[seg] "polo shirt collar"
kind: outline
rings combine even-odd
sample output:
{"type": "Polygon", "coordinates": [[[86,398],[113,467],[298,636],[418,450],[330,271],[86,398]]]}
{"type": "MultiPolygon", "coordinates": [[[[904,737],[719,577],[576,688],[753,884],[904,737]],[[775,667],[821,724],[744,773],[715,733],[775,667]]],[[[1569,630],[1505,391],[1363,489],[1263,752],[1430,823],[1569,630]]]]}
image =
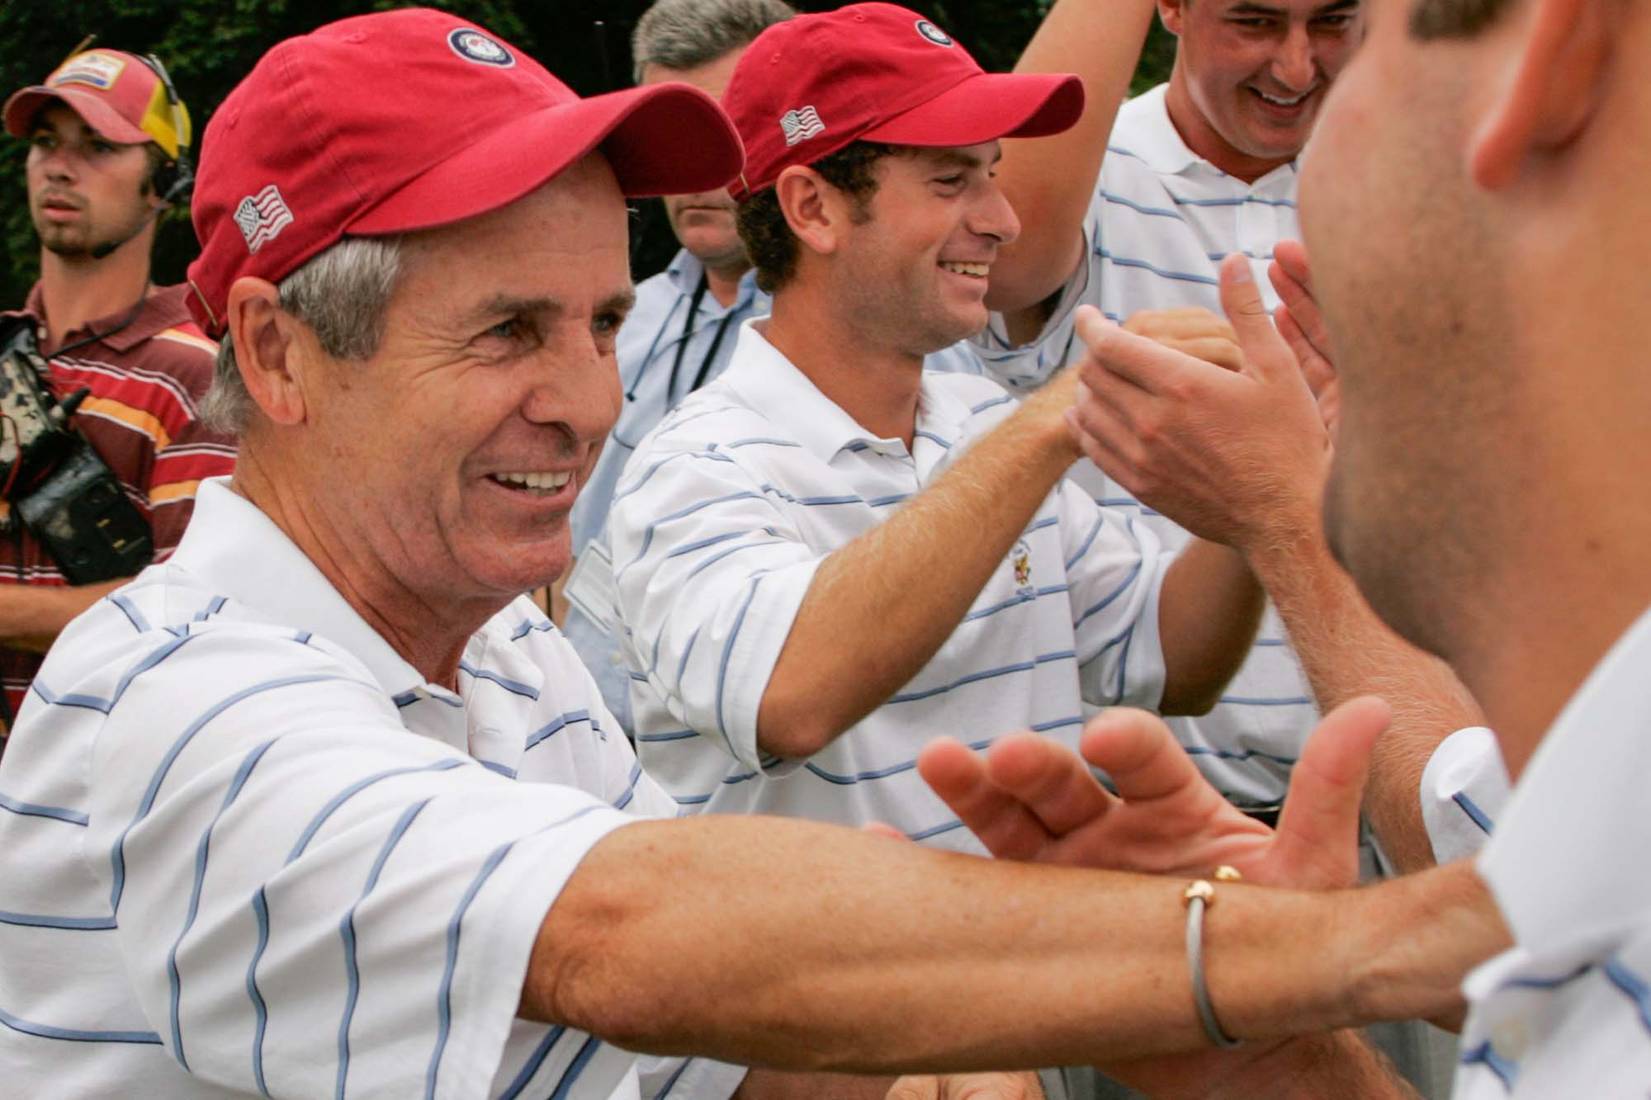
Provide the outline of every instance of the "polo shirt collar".
{"type": "Polygon", "coordinates": [[[262,510],[230,488],[228,477],[203,480],[198,490],[190,523],[168,564],[184,570],[214,592],[280,618],[285,625],[315,633],[359,658],[390,696],[426,686],[425,678],[358,614],[313,563],[262,510]]]}
{"type": "Polygon", "coordinates": [[[1142,159],[1156,172],[1167,175],[1182,173],[1195,164],[1207,163],[1187,146],[1170,118],[1167,108],[1167,82],[1155,87],[1130,102],[1125,109],[1140,112],[1142,124],[1133,131],[1127,151],[1142,159]]]}
{"type": "MultiPolygon", "coordinates": [[[[140,308],[134,312],[134,303],[65,334],[64,346],[81,341],[96,333],[108,333],[95,341],[119,352],[125,352],[166,329],[191,322],[181,286],[148,290],[140,308]]],[[[44,325],[47,319],[41,283],[37,282],[26,299],[25,310],[44,325]]]]}
{"type": "MultiPolygon", "coordinates": [[[[1170,117],[1167,106],[1168,82],[1155,87],[1125,104],[1123,109],[1140,112],[1139,125],[1133,126],[1127,151],[1137,156],[1160,175],[1181,175],[1196,166],[1204,166],[1209,172],[1232,178],[1188,147],[1170,117]]],[[[1295,162],[1291,161],[1274,169],[1248,185],[1236,180],[1238,186],[1259,189],[1278,178],[1293,180],[1295,162]]]]}
{"type": "Polygon", "coordinates": [[[737,391],[751,408],[774,423],[783,425],[799,444],[826,463],[844,448],[855,441],[880,441],[831,400],[763,336],[764,318],[742,322],[736,350],[723,379],[737,391]]]}
{"type": "MultiPolygon", "coordinates": [[[[683,247],[677,253],[666,269],[667,276],[676,290],[682,295],[691,296],[705,272],[704,263],[683,247]]],[[[738,295],[729,309],[745,308],[753,301],[758,292],[755,281],[755,270],[750,268],[740,279],[738,295]]],[[[707,292],[701,307],[721,312],[723,308],[714,296],[707,292]]]]}
{"type": "Polygon", "coordinates": [[[1651,772],[1651,616],[1650,609],[1616,643],[1568,703],[1530,761],[1478,864],[1519,944],[1531,952],[1558,953],[1568,944],[1607,940],[1642,922],[1651,907],[1651,879],[1639,871],[1646,851],[1651,850],[1651,816],[1644,812],[1646,778],[1651,772]]]}

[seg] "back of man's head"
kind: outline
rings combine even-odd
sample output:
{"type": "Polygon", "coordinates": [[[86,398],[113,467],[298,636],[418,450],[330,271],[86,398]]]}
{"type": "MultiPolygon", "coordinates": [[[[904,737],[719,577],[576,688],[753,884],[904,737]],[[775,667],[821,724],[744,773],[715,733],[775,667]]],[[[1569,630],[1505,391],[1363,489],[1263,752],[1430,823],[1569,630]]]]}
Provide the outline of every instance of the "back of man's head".
{"type": "Polygon", "coordinates": [[[795,16],[795,10],[782,0],[658,0],[641,16],[631,37],[635,80],[644,82],[648,68],[655,67],[680,72],[699,68],[749,44],[770,26],[795,16]]]}

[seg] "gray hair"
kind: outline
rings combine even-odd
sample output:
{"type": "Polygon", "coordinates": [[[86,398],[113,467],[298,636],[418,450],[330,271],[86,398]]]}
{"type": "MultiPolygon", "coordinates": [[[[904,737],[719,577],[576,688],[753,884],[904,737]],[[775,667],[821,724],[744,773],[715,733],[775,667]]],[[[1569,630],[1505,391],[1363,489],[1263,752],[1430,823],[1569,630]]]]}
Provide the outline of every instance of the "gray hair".
{"type": "Polygon", "coordinates": [[[735,49],[746,46],[770,26],[793,17],[797,12],[782,0],[657,0],[642,16],[633,32],[632,47],[635,80],[641,82],[644,68],[649,64],[677,70],[687,70],[712,62],[735,49]]]}
{"type": "MultiPolygon", "coordinates": [[[[335,359],[363,361],[375,354],[383,334],[386,308],[397,283],[401,268],[400,237],[344,238],[308,261],[277,284],[280,307],[313,329],[322,350],[335,359]]],[[[226,330],[219,344],[213,382],[201,406],[201,419],[209,429],[239,437],[246,429],[254,406],[238,366],[232,339],[226,330]]]]}

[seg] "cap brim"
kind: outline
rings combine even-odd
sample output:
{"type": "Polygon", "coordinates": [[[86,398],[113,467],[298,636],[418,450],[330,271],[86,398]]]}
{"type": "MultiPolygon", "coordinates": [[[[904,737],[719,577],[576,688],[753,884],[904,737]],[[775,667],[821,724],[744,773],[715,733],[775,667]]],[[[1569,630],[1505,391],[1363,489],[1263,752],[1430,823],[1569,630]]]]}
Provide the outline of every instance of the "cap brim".
{"type": "Polygon", "coordinates": [[[665,83],[636,88],[554,106],[514,120],[460,150],[411,181],[353,221],[345,230],[352,235],[380,235],[436,227],[491,211],[519,199],[599,147],[608,160],[626,197],[640,197],[708,191],[726,186],[743,168],[744,153],[736,130],[713,98],[690,85],[665,83]]]}
{"type": "Polygon", "coordinates": [[[1016,74],[980,73],[964,80],[938,96],[859,135],[860,139],[899,145],[952,147],[978,144],[1002,138],[1047,136],[1067,130],[1081,118],[1085,93],[1080,78],[1069,74],[1016,74]]]}
{"type": "Polygon", "coordinates": [[[53,100],[63,102],[76,112],[90,127],[106,140],[121,144],[141,144],[154,140],[147,133],[124,118],[100,96],[67,88],[51,88],[44,86],[31,86],[18,91],[6,101],[3,111],[4,125],[7,132],[15,137],[27,137],[38,112],[53,100]]]}

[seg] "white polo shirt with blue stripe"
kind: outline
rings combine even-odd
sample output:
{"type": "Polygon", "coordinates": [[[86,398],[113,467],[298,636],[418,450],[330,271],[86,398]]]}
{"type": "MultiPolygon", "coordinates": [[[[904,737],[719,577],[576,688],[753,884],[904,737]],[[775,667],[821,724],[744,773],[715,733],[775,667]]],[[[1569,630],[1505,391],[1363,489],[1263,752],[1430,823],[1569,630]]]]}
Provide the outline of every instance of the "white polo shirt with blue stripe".
{"type": "MultiPolygon", "coordinates": [[[[885,704],[809,760],[779,761],[758,749],[757,708],[804,594],[824,557],[875,527],[936,478],[967,445],[1001,421],[1014,402],[990,379],[925,371],[913,446],[872,435],[826,397],[762,336],[761,322],[744,326],[737,355],[722,379],[687,400],[641,445],[616,494],[610,520],[618,611],[632,679],[638,750],[649,772],[684,806],[716,812],[761,812],[854,824],[882,820],[917,840],[977,852],[980,846],[915,773],[914,760],[926,741],[944,733],[981,746],[1010,731],[1029,727],[1072,744],[1083,722],[1083,701],[1156,706],[1164,675],[1157,625],[1158,595],[1167,561],[1152,533],[1125,516],[1102,511],[1081,491],[1065,483],[1049,495],[952,636],[929,663],[885,704]]],[[[902,597],[923,600],[920,587],[902,597]]]]}
{"type": "MultiPolygon", "coordinates": [[[[719,378],[733,355],[742,321],[769,314],[772,298],[755,286],[753,273],[746,273],[735,302],[725,308],[707,293],[700,296],[695,310],[695,288],[705,273],[702,263],[683,249],[668,268],[636,286],[637,301],[620,332],[616,353],[624,396],[619,418],[588,481],[582,485],[572,516],[573,550],[579,562],[563,590],[570,606],[562,629],[602,691],[605,703],[627,732],[633,731],[627,670],[619,642],[612,632],[611,551],[605,528],[612,497],[623,470],[639,443],[692,390],[703,366],[705,383],[719,378]]],[[[969,343],[959,343],[925,358],[926,369],[982,374],[980,362],[969,343]]]]}
{"type": "Polygon", "coordinates": [[[1651,815],[1645,810],[1645,785],[1651,766],[1651,614],[1647,611],[1611,650],[1557,718],[1523,773],[1477,865],[1510,928],[1515,946],[1473,971],[1465,986],[1470,1004],[1455,1092],[1456,1100],[1577,1097],[1642,1097],[1651,1091],[1651,881],[1643,861],[1651,845],[1651,815]]]}
{"type": "Polygon", "coordinates": [[[0,1091],[15,1097],[163,1096],[634,1097],[634,1057],[581,1032],[515,1019],[523,975],[544,915],[591,844],[638,814],[673,815],[677,807],[646,778],[566,642],[528,600],[518,599],[475,634],[464,651],[457,693],[428,682],[361,619],[292,542],[256,507],[218,481],[203,483],[192,523],[175,554],[75,619],[50,652],[0,764],[0,1091]]]}
{"type": "MultiPolygon", "coordinates": [[[[1084,226],[1086,262],[1080,263],[1042,334],[1031,344],[1012,348],[998,316],[975,343],[988,373],[1015,392],[1029,392],[1084,352],[1073,325],[1076,306],[1089,303],[1117,322],[1140,310],[1199,306],[1220,313],[1217,272],[1220,261],[1234,250],[1248,255],[1269,310],[1279,304],[1265,272],[1277,240],[1298,237],[1295,164],[1285,164],[1250,184],[1229,175],[1190,151],[1170,120],[1165,103],[1166,84],[1125,103],[1120,109],[1084,226]]],[[[1209,715],[1169,721],[1178,738],[1216,787],[1241,804],[1273,804],[1282,799],[1291,766],[1318,716],[1311,693],[1276,613],[1269,605],[1252,652],[1209,715]]],[[[1179,549],[1190,536],[1180,527],[1140,503],[1085,459],[1074,467],[1071,477],[1105,506],[1120,510],[1154,530],[1166,546],[1179,549]]]]}

